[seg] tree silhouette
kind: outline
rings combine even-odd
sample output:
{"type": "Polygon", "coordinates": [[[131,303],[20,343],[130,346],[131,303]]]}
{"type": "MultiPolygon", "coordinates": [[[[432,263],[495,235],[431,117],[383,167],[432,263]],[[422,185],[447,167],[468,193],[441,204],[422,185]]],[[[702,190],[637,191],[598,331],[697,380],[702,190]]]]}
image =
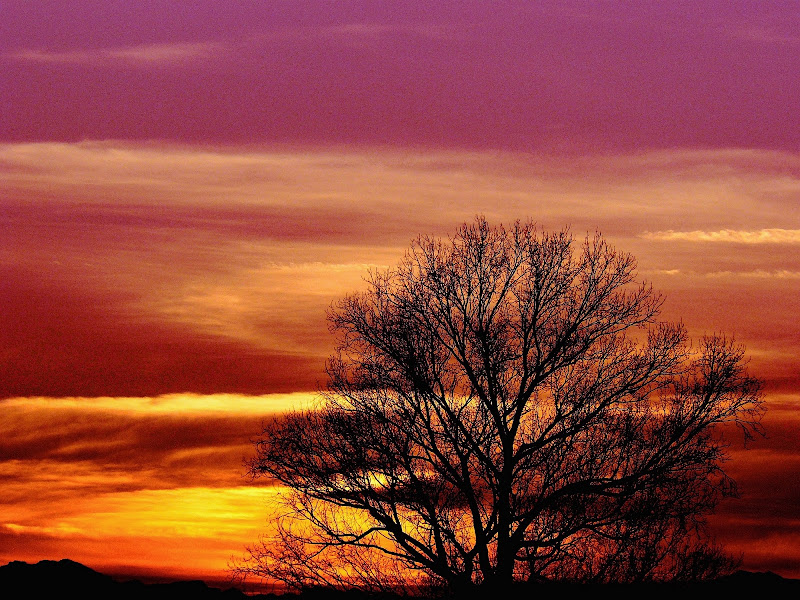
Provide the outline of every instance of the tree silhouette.
{"type": "Polygon", "coordinates": [[[455,592],[482,584],[503,588],[515,581],[557,580],[603,582],[659,581],[713,577],[733,564],[705,535],[704,518],[724,495],[735,494],[735,485],[721,470],[732,424],[749,437],[757,430],[762,408],[758,381],[746,373],[742,348],[723,336],[709,336],[692,346],[682,325],[656,321],[663,298],[636,278],[634,257],[611,248],[598,234],[579,243],[566,231],[547,234],[530,223],[495,228],[479,217],[446,240],[419,237],[396,268],[368,275],[368,290],[345,297],[329,311],[329,322],[340,343],[327,365],[330,386],[314,409],[294,413],[270,424],[256,444],[257,455],[250,465],[252,475],[269,477],[285,486],[286,510],[273,535],[263,538],[237,567],[240,573],[281,580],[296,588],[318,584],[376,589],[437,583],[455,592]]]}

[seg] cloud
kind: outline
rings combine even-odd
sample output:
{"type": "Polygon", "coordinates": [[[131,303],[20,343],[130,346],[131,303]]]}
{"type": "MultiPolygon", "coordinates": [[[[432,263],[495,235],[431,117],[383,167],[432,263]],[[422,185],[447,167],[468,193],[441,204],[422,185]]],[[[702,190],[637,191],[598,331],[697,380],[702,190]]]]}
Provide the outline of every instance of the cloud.
{"type": "Polygon", "coordinates": [[[795,396],[793,410],[768,411],[763,422],[767,438],[755,438],[749,450],[737,449],[732,454],[732,459],[724,468],[736,480],[741,497],[724,500],[711,520],[713,530],[724,542],[729,552],[742,554],[745,561],[743,567],[752,570],[773,570],[794,578],[800,574],[800,544],[800,523],[797,518],[796,507],[800,501],[800,438],[798,438],[797,401],[795,396]]]}
{"type": "Polygon", "coordinates": [[[793,271],[785,269],[779,270],[721,271],[702,272],[698,271],[683,271],[679,269],[670,269],[666,270],[655,270],[650,273],[654,275],[696,277],[715,279],[734,278],[792,280],[800,279],[800,271],[793,271]]]}
{"type": "Polygon", "coordinates": [[[269,395],[265,396],[180,394],[148,398],[14,398],[0,401],[4,417],[0,429],[0,472],[3,476],[6,502],[30,497],[31,484],[47,488],[42,494],[55,499],[78,493],[174,488],[196,485],[242,485],[243,458],[252,454],[250,439],[261,431],[264,420],[313,402],[314,396],[309,394],[269,395]]]}
{"type": "Polygon", "coordinates": [[[27,513],[20,513],[17,505],[8,506],[0,499],[3,517],[0,523],[0,563],[16,560],[38,561],[45,557],[69,557],[106,573],[123,574],[128,578],[150,575],[180,579],[215,578],[221,587],[231,584],[225,566],[233,555],[237,555],[264,530],[264,519],[269,515],[263,504],[274,493],[271,489],[246,486],[220,487],[195,486],[178,489],[124,491],[101,494],[77,494],[54,506],[40,502],[36,495],[40,490],[31,487],[27,513]]]}
{"type": "MultiPolygon", "coordinates": [[[[257,534],[267,516],[258,491],[245,491],[243,459],[253,454],[250,439],[260,433],[262,417],[301,400],[324,378],[324,361],[334,346],[323,316],[331,301],[361,286],[366,269],[394,264],[417,234],[445,235],[480,212],[493,222],[532,217],[548,229],[570,224],[577,237],[599,229],[615,245],[638,256],[642,274],[669,293],[664,318],[683,319],[694,336],[710,331],[729,331],[747,346],[753,374],[763,378],[781,406],[790,406],[798,391],[798,262],[794,238],[800,219],[792,210],[800,184],[798,155],[747,151],[677,151],[574,159],[507,153],[351,148],[197,146],[106,141],[69,144],[0,144],[0,179],[6,193],[0,203],[0,300],[8,318],[0,333],[3,396],[0,450],[4,497],[0,502],[0,546],[44,554],[55,548],[76,558],[104,560],[103,549],[113,545],[147,566],[162,560],[160,542],[179,545],[178,532],[193,540],[191,553],[219,566],[257,534]],[[782,243],[742,243],[743,248],[721,243],[667,243],[655,235],[676,232],[782,239],[782,243]],[[227,511],[239,520],[237,503],[252,503],[252,535],[226,530],[214,521],[227,511]],[[164,520],[148,525],[159,505],[164,508],[164,520]]],[[[779,490],[778,503],[797,499],[796,485],[780,487],[780,477],[796,471],[796,426],[775,431],[769,449],[730,463],[745,486],[779,490]]],[[[752,503],[721,514],[720,529],[743,550],[751,542],[767,550],[749,565],[776,565],[760,531],[771,530],[775,544],[791,544],[791,535],[778,535],[786,517],[770,504],[771,516],[752,515],[763,497],[751,495],[752,503]]],[[[267,497],[275,487],[263,482],[267,497]]]]}
{"type": "Polygon", "coordinates": [[[641,237],[645,239],[663,241],[715,242],[747,244],[800,244],[800,229],[769,228],[754,231],[725,229],[716,231],[704,231],[700,230],[688,231],[676,231],[672,230],[642,233],[641,237]]]}
{"type": "Polygon", "coordinates": [[[53,412],[60,411],[82,411],[90,413],[97,412],[119,414],[130,417],[145,416],[176,416],[192,418],[198,415],[209,417],[216,415],[225,416],[262,415],[273,412],[283,412],[290,409],[303,407],[313,399],[314,395],[307,392],[295,392],[284,394],[267,394],[255,396],[229,393],[204,395],[188,393],[162,395],[154,397],[69,397],[55,398],[37,397],[11,398],[1,401],[0,405],[8,410],[33,411],[40,410],[53,412]]]}
{"type": "MultiPolygon", "coordinates": [[[[198,206],[219,211],[218,217],[210,213],[204,223],[232,223],[234,206],[255,229],[259,210],[273,209],[265,215],[276,221],[300,210],[298,221],[326,221],[331,231],[311,226],[309,237],[335,234],[344,222],[361,226],[360,235],[385,237],[402,227],[404,236],[454,223],[480,211],[506,218],[533,215],[539,221],[625,231],[630,236],[632,224],[668,225],[661,230],[673,233],[676,215],[704,231],[710,220],[748,220],[765,229],[776,229],[777,208],[792,205],[800,188],[800,155],[759,151],[677,151],[608,156],[593,156],[564,160],[557,156],[532,156],[520,153],[448,151],[415,151],[384,148],[281,148],[184,146],[164,143],[86,142],[73,144],[44,143],[0,145],[0,175],[8,190],[7,199],[57,198],[56,203],[104,203],[121,210],[154,203],[167,215],[198,206]],[[396,206],[414,206],[414,210],[398,216],[396,206]]],[[[198,227],[204,214],[187,225],[198,227]]],[[[279,223],[275,230],[287,230],[286,223],[279,223]]],[[[154,218],[150,215],[136,214],[136,219],[154,218]]],[[[266,227],[271,219],[263,219],[259,225],[266,227]]],[[[792,218],[782,209],[783,219],[792,218]]]]}
{"type": "Polygon", "coordinates": [[[326,25],[283,26],[276,28],[267,28],[261,33],[249,36],[239,45],[244,48],[266,43],[312,45],[321,42],[341,45],[345,47],[385,47],[401,40],[405,41],[409,38],[414,40],[446,42],[463,41],[469,38],[472,27],[466,24],[426,22],[400,22],[386,23],[359,21],[326,25]]]}
{"type": "Polygon", "coordinates": [[[751,23],[741,26],[728,28],[725,32],[738,41],[754,42],[760,45],[800,46],[800,37],[792,31],[791,22],[787,23],[755,24],[751,23]]]}
{"type": "Polygon", "coordinates": [[[180,394],[146,398],[16,398],[0,401],[0,478],[4,483],[0,502],[0,563],[11,560],[34,560],[53,555],[65,556],[97,566],[154,567],[198,577],[198,569],[220,574],[228,559],[257,537],[270,514],[264,504],[277,490],[267,481],[252,482],[245,474],[243,460],[254,453],[250,440],[261,431],[262,420],[292,407],[308,403],[312,397],[302,394],[253,396],[180,394]]]}
{"type": "MultiPolygon", "coordinates": [[[[62,467],[54,469],[65,483],[56,490],[68,488],[66,465],[79,466],[79,470],[73,472],[75,485],[105,485],[127,489],[134,485],[173,487],[212,480],[223,482],[241,475],[241,458],[251,452],[248,439],[261,430],[263,420],[312,404],[317,396],[309,393],[251,396],[236,394],[217,394],[213,395],[181,394],[135,398],[116,397],[64,398],[12,398],[0,401],[4,417],[0,430],[0,455],[5,461],[7,483],[15,479],[12,475],[20,461],[43,464],[62,463],[62,467]]],[[[43,470],[40,475],[48,479],[48,470],[43,470]]]]}
{"type": "MultiPolygon", "coordinates": [[[[725,287],[724,297],[714,294],[713,307],[725,329],[742,330],[754,318],[730,307],[747,293],[762,299],[786,296],[786,287],[798,282],[795,243],[750,243],[747,252],[731,253],[728,244],[663,244],[658,232],[769,232],[756,238],[785,239],[800,229],[800,219],[790,210],[800,186],[800,157],[794,154],[750,151],[674,151],[615,156],[589,156],[566,161],[557,157],[507,153],[354,148],[191,146],[157,142],[96,142],[68,143],[0,144],[0,180],[5,192],[0,204],[0,298],[10,318],[0,337],[5,343],[0,362],[8,375],[0,384],[0,396],[151,395],[173,392],[219,392],[258,393],[314,389],[324,377],[324,362],[335,343],[326,328],[325,311],[338,297],[362,287],[367,269],[394,265],[417,234],[446,235],[479,213],[495,222],[531,217],[545,227],[559,229],[570,223],[577,237],[599,229],[611,242],[637,256],[642,273],[681,298],[692,298],[701,283],[707,299],[684,303],[676,317],[699,325],[709,319],[710,291],[725,287]],[[747,321],[732,323],[723,319],[725,311],[747,321]]],[[[773,338],[785,329],[784,310],[760,316],[748,342],[773,338]]]]}
{"type": "Polygon", "coordinates": [[[7,52],[4,56],[14,61],[49,64],[103,66],[119,66],[140,67],[170,65],[184,65],[207,60],[216,56],[225,51],[225,47],[221,43],[203,42],[171,42],[167,43],[154,43],[112,48],[83,49],[60,51],[37,49],[24,49],[7,52]]]}
{"type": "MultiPolygon", "coordinates": [[[[205,567],[215,572],[270,525],[279,487],[250,485],[242,476],[242,455],[253,453],[249,441],[259,431],[255,418],[261,405],[265,411],[307,399],[303,396],[172,395],[154,398],[20,398],[3,401],[4,420],[0,424],[0,475],[5,483],[0,505],[0,557],[7,560],[48,555],[53,552],[104,567],[123,556],[128,568],[158,565],[170,571],[205,567]],[[116,556],[104,555],[102,549],[112,546],[120,550],[116,556]]],[[[743,495],[737,502],[727,501],[711,523],[731,551],[759,548],[757,552],[746,551],[746,568],[759,569],[780,564],[783,573],[794,574],[798,569],[797,555],[790,550],[798,532],[792,511],[800,492],[795,475],[800,465],[795,410],[787,420],[780,414],[766,423],[769,438],[756,440],[749,451],[736,447],[726,468],[740,484],[743,495]]]]}
{"type": "MultiPolygon", "coordinates": [[[[276,334],[269,334],[270,321],[261,319],[253,326],[238,325],[242,316],[233,306],[230,310],[217,309],[204,298],[183,297],[181,290],[186,274],[181,275],[175,260],[172,269],[145,264],[149,259],[136,252],[120,262],[98,254],[98,250],[112,254],[121,250],[101,244],[87,254],[79,253],[75,264],[65,252],[58,264],[50,264],[54,257],[45,258],[35,270],[0,264],[0,296],[8,321],[0,332],[0,364],[5,375],[0,382],[0,397],[27,395],[70,396],[81,395],[96,396],[119,395],[147,396],[173,392],[223,392],[256,393],[313,390],[324,375],[323,366],[331,344],[324,327],[324,307],[292,337],[286,324],[275,323],[276,334]],[[167,282],[178,277],[178,283],[158,291],[157,271],[165,273],[167,282]],[[290,348],[280,346],[280,339],[308,336],[307,341],[290,348]],[[123,270],[121,280],[112,276],[115,268],[123,270]],[[254,329],[262,328],[265,333],[255,339],[254,329]],[[199,322],[191,323],[188,314],[194,314],[199,322]],[[174,298],[178,306],[167,304],[168,298],[174,298]],[[134,267],[144,258],[143,270],[134,267]],[[223,332],[219,323],[231,323],[223,332]]],[[[258,315],[265,303],[253,296],[252,314],[258,315]]],[[[207,274],[196,278],[212,288],[214,279],[207,274]]]]}
{"type": "Polygon", "coordinates": [[[640,7],[556,7],[546,3],[497,9],[490,3],[456,3],[417,10],[365,9],[359,4],[339,2],[314,11],[301,2],[249,3],[222,11],[211,2],[200,2],[190,10],[165,3],[121,10],[73,2],[64,6],[30,7],[31,3],[4,3],[7,93],[0,130],[4,139],[162,138],[209,142],[268,141],[421,145],[533,151],[558,148],[568,153],[682,147],[751,147],[796,149],[797,127],[792,100],[797,96],[796,11],[778,8],[772,24],[758,18],[766,9],[703,11],[657,3],[640,7]],[[154,65],[206,65],[213,58],[213,69],[184,69],[177,79],[144,72],[154,65]],[[104,68],[76,69],[68,66],[137,67],[141,76],[109,80],[104,68]],[[746,44],[758,52],[733,52],[729,33],[739,31],[747,23],[741,37],[771,41],[746,44]]]}

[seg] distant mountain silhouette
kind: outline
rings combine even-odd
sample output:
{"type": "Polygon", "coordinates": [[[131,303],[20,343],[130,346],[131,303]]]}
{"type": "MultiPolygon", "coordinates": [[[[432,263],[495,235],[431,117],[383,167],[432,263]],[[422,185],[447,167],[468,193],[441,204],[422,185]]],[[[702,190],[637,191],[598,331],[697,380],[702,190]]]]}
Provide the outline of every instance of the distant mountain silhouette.
{"type": "MultiPolygon", "coordinates": [[[[185,581],[147,584],[139,581],[119,581],[74,561],[64,559],[59,561],[44,560],[32,565],[17,560],[0,567],[0,598],[9,600],[50,599],[74,597],[83,600],[105,599],[124,600],[254,600],[279,599],[275,594],[248,595],[235,588],[224,590],[212,587],[201,581],[185,581]]],[[[759,573],[740,571],[714,582],[695,584],[591,585],[545,584],[521,585],[514,596],[529,598],[545,592],[564,592],[568,588],[577,593],[588,592],[593,600],[608,598],[619,600],[627,598],[674,598],[676,594],[683,600],[700,599],[707,600],[710,594],[727,594],[736,591],[736,595],[749,594],[768,595],[774,597],[800,597],[800,580],[784,578],[771,572],[759,573]],[[533,586],[539,594],[533,594],[533,586]]],[[[315,588],[300,595],[287,596],[302,600],[363,600],[368,596],[357,592],[334,592],[315,588]]]]}
{"type": "Polygon", "coordinates": [[[272,595],[249,596],[234,588],[226,590],[210,587],[203,581],[187,581],[147,584],[135,580],[119,581],[74,561],[65,559],[57,561],[44,560],[35,564],[13,561],[4,566],[0,566],[0,599],[18,600],[74,597],[80,599],[97,599],[132,600],[136,599],[171,600],[239,600],[276,597],[272,595]]]}

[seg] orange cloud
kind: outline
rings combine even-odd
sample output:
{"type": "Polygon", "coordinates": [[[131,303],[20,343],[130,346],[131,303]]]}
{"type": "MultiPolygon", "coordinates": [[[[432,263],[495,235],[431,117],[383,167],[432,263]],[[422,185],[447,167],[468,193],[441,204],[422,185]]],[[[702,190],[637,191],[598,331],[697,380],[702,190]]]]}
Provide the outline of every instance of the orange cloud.
{"type": "Polygon", "coordinates": [[[314,398],[306,393],[255,397],[232,395],[199,396],[182,394],[150,398],[14,398],[0,402],[4,417],[0,426],[0,476],[4,480],[0,509],[0,561],[68,556],[109,572],[124,570],[139,574],[158,567],[162,575],[224,578],[226,562],[259,534],[268,515],[264,502],[275,492],[262,482],[254,483],[244,476],[243,460],[253,452],[248,440],[259,431],[264,417],[307,404],[314,398]]]}
{"type": "MultiPolygon", "coordinates": [[[[243,547],[263,532],[266,515],[264,503],[270,492],[268,488],[233,487],[229,488],[209,488],[200,487],[169,490],[144,490],[71,497],[62,512],[49,514],[34,511],[26,517],[36,521],[36,525],[0,523],[0,560],[39,560],[43,557],[70,557],[102,571],[140,577],[151,573],[160,576],[225,582],[231,578],[225,567],[232,557],[240,555],[243,547]]],[[[4,521],[22,516],[12,513],[5,515],[4,521]]]]}
{"type": "Polygon", "coordinates": [[[800,244],[800,229],[789,230],[776,228],[754,231],[725,229],[718,231],[699,231],[701,230],[683,232],[670,230],[657,232],[646,232],[640,235],[646,239],[671,241],[676,240],[696,242],[715,242],[749,244],[800,244]]]}

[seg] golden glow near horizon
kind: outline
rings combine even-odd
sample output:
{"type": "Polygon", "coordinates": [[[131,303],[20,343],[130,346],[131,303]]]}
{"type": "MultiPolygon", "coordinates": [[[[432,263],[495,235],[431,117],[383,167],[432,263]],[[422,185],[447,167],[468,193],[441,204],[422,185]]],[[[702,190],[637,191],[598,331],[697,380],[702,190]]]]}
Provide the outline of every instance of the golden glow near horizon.
{"type": "Polygon", "coordinates": [[[152,398],[12,398],[3,401],[4,418],[0,430],[7,454],[16,453],[18,458],[0,462],[4,493],[0,503],[0,561],[68,557],[105,569],[158,567],[176,576],[204,572],[219,580],[227,577],[226,564],[265,529],[268,517],[267,499],[278,490],[261,482],[257,486],[246,476],[243,462],[252,452],[247,437],[257,435],[262,419],[313,405],[314,395],[303,392],[263,396],[175,394],[152,398]]]}
{"type": "Polygon", "coordinates": [[[269,394],[254,396],[230,393],[209,394],[181,393],[167,394],[155,397],[20,397],[3,399],[3,406],[10,413],[33,414],[65,412],[86,413],[120,413],[130,416],[170,416],[189,417],[197,415],[208,416],[217,414],[239,417],[250,415],[262,416],[307,408],[313,404],[317,394],[306,392],[294,392],[283,394],[269,394]]]}

